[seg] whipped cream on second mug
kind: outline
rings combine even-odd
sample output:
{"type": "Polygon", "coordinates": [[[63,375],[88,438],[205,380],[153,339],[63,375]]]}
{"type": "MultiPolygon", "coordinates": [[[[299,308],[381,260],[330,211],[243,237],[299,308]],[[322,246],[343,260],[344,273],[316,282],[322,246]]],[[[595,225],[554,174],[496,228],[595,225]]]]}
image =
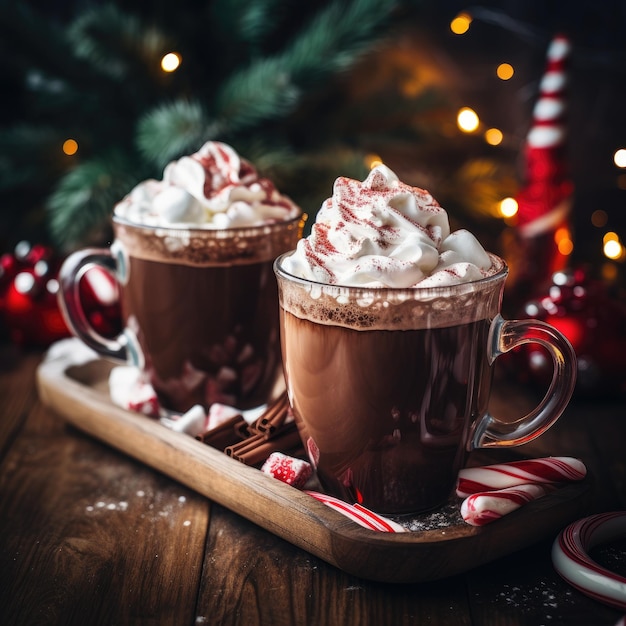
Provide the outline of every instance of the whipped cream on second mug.
{"type": "Polygon", "coordinates": [[[492,260],[473,234],[463,229],[451,232],[447,213],[427,191],[405,184],[385,164],[373,168],[364,182],[341,177],[334,184],[333,195],[322,204],[309,236],[300,240],[294,253],[283,260],[282,268],[291,275],[321,283],[369,288],[374,287],[408,288],[413,287],[437,287],[473,281],[493,274],[492,260]]]}
{"type": "Polygon", "coordinates": [[[269,179],[259,177],[253,165],[238,155],[231,146],[219,142],[207,142],[195,153],[171,162],[165,167],[162,180],[149,179],[138,184],[115,208],[115,214],[137,224],[153,226],[183,226],[196,228],[223,229],[259,226],[294,219],[302,212],[288,197],[280,194],[269,179]]]}

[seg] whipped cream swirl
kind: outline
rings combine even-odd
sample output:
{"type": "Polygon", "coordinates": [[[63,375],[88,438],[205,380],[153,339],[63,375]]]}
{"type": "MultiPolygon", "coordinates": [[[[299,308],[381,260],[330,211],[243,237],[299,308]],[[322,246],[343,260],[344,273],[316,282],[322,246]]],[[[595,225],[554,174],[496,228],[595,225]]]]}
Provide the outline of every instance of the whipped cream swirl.
{"type": "Polygon", "coordinates": [[[238,155],[232,147],[220,142],[206,142],[198,152],[170,163],[165,167],[162,180],[149,179],[138,184],[115,208],[115,214],[135,223],[156,226],[182,226],[198,228],[223,229],[264,225],[296,218],[302,211],[287,197],[280,194],[269,179],[259,177],[253,165],[238,155]]]}
{"type": "Polygon", "coordinates": [[[322,204],[309,236],[300,240],[294,253],[283,260],[282,269],[293,275],[322,283],[363,287],[437,287],[472,281],[488,276],[492,265],[490,257],[475,237],[468,230],[459,230],[451,233],[447,213],[427,191],[402,183],[388,167],[381,165],[373,169],[364,182],[341,177],[334,184],[333,195],[322,204]]]}

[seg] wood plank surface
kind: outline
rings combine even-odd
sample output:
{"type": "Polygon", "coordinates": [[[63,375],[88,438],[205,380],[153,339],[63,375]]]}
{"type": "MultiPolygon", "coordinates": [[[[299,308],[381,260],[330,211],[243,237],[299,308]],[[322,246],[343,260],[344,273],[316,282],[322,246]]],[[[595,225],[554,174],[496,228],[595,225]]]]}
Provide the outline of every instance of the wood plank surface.
{"type": "MultiPolygon", "coordinates": [[[[589,480],[566,486],[524,507],[495,524],[477,528],[465,524],[458,514],[445,525],[418,532],[397,533],[379,533],[360,527],[307,495],[234,460],[185,434],[172,432],[153,419],[120,409],[110,402],[107,385],[111,364],[98,359],[81,361],[74,366],[74,356],[60,353],[58,358],[48,359],[38,371],[40,396],[46,404],[79,428],[156,469],[347,572],[382,582],[421,582],[451,576],[529,545],[549,535],[584,512],[589,493],[589,480]]],[[[451,511],[458,511],[452,502],[451,511]]]]}
{"type": "Polygon", "coordinates": [[[124,623],[169,624],[192,623],[208,522],[209,503],[198,494],[173,482],[69,427],[38,404],[32,410],[20,436],[3,460],[0,481],[0,535],[2,539],[0,577],[0,610],[4,624],[103,624],[124,623]],[[37,578],[30,578],[30,572],[37,572],[37,578]]]}
{"type": "Polygon", "coordinates": [[[445,583],[387,584],[368,581],[344,573],[315,557],[264,531],[252,523],[221,507],[215,507],[207,549],[207,561],[199,601],[199,614],[216,624],[270,624],[278,626],[290,626],[294,624],[340,624],[350,626],[405,625],[433,623],[469,625],[467,600],[464,579],[459,576],[447,579],[445,583]],[[239,546],[235,555],[227,549],[234,544],[239,546]]]}
{"type": "MultiPolygon", "coordinates": [[[[553,570],[550,559],[551,538],[463,574],[438,581],[413,584],[390,584],[367,581],[342,571],[173,480],[68,425],[36,398],[35,372],[40,356],[24,354],[0,371],[0,416],[4,448],[0,463],[0,615],[5,625],[204,624],[309,624],[317,626],[421,624],[473,626],[592,626],[615,626],[622,613],[590,599],[568,586],[553,570]]],[[[594,508],[623,509],[625,493],[623,444],[626,432],[622,401],[597,405],[577,402],[568,408],[565,418],[530,450],[534,453],[579,454],[600,479],[594,508]]]]}

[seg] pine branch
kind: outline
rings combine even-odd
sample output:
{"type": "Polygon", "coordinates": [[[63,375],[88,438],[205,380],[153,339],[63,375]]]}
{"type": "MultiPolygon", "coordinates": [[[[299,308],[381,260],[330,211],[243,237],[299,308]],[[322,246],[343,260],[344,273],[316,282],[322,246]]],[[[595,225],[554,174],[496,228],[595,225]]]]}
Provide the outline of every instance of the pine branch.
{"type": "Polygon", "coordinates": [[[170,104],[162,105],[145,114],[138,123],[136,142],[140,154],[148,161],[162,167],[171,159],[198,149],[202,143],[217,136],[219,129],[216,124],[211,122],[200,103],[179,100],[170,104]]]}
{"type": "Polygon", "coordinates": [[[135,16],[126,14],[113,5],[105,5],[88,11],[77,18],[68,30],[68,37],[78,57],[87,61],[93,66],[101,68],[102,72],[115,79],[121,80],[137,73],[135,68],[158,63],[159,58],[168,48],[168,38],[152,26],[146,26],[135,16]]]}
{"type": "Polygon", "coordinates": [[[216,98],[216,117],[228,131],[233,132],[256,125],[263,121],[287,115],[294,109],[300,97],[300,92],[292,82],[290,75],[282,59],[278,58],[259,59],[247,69],[237,73],[222,86],[216,98]]]}
{"type": "Polygon", "coordinates": [[[17,118],[32,125],[30,144],[0,130],[0,170],[0,191],[12,191],[37,183],[42,196],[58,182],[47,204],[52,237],[65,249],[83,244],[90,234],[106,224],[115,204],[140,180],[161,174],[166,162],[197,150],[208,139],[228,141],[297,201],[314,196],[317,185],[326,193],[338,170],[350,175],[349,158],[334,144],[323,159],[322,155],[330,140],[317,130],[313,140],[295,127],[309,120],[301,105],[327,89],[328,80],[349,68],[385,33],[395,5],[394,0],[325,0],[324,4],[303,6],[294,0],[214,0],[190,16],[191,2],[173,16],[164,1],[154,10],[139,8],[133,16],[116,0],[111,0],[83,11],[67,28],[46,28],[46,19],[33,10],[12,7],[9,13],[15,18],[10,26],[0,23],[0,48],[11,61],[10,69],[28,89],[17,118]],[[176,73],[165,75],[158,66],[162,53],[174,49],[181,51],[184,63],[176,73]],[[69,159],[60,153],[61,142],[72,135],[80,145],[78,156],[69,159]],[[303,153],[317,145],[318,152],[309,161],[303,153]],[[67,169],[78,157],[83,161],[68,173],[67,169]]]}
{"type": "Polygon", "coordinates": [[[318,82],[339,71],[344,71],[351,67],[373,43],[381,40],[381,33],[386,33],[386,27],[397,4],[395,0],[357,0],[347,3],[337,0],[316,16],[308,29],[297,38],[285,54],[294,77],[294,81],[303,86],[318,82]]]}
{"type": "Polygon", "coordinates": [[[244,2],[244,9],[241,14],[240,21],[240,27],[242,39],[252,45],[252,53],[260,51],[263,44],[272,39],[272,35],[277,31],[278,26],[285,17],[286,9],[284,3],[279,0],[257,0],[254,2],[244,2]]]}
{"type": "Polygon", "coordinates": [[[260,52],[263,44],[272,38],[277,31],[289,8],[283,0],[256,0],[252,2],[248,0],[215,0],[212,4],[212,15],[215,22],[219,24],[219,31],[221,39],[230,43],[233,48],[237,48],[241,45],[246,47],[249,56],[260,52]]]}
{"type": "Polygon", "coordinates": [[[52,236],[61,247],[67,250],[84,244],[86,238],[96,230],[100,230],[107,224],[113,208],[132,188],[135,184],[146,177],[146,171],[139,171],[126,154],[118,151],[106,154],[82,163],[64,177],[49,199],[47,207],[50,215],[50,227],[52,236]]]}
{"type": "Polygon", "coordinates": [[[302,93],[307,89],[320,84],[337,71],[343,71],[356,62],[367,48],[380,37],[379,33],[388,20],[395,5],[395,0],[353,0],[347,8],[343,2],[337,0],[321,12],[284,52],[273,57],[258,60],[232,76],[221,88],[216,98],[216,118],[223,121],[225,127],[232,131],[247,128],[266,120],[282,117],[292,112],[300,101],[302,93]]]}
{"type": "Polygon", "coordinates": [[[0,191],[4,192],[25,185],[32,187],[40,186],[42,182],[50,182],[63,168],[59,162],[61,154],[60,147],[62,143],[58,133],[55,129],[47,127],[35,127],[27,125],[17,125],[0,132],[0,191]]]}

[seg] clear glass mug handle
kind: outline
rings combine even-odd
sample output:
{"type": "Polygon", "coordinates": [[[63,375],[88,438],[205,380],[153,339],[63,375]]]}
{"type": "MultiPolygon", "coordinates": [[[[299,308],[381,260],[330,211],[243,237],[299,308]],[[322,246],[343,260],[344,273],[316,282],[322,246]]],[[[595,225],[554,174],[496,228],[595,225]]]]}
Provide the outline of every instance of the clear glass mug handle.
{"type": "Polygon", "coordinates": [[[115,338],[111,339],[105,337],[96,331],[90,323],[84,311],[80,296],[80,282],[82,278],[90,269],[97,267],[109,273],[119,285],[118,259],[110,249],[90,248],[71,253],[63,263],[59,272],[59,287],[58,298],[60,309],[71,332],[88,346],[100,354],[115,359],[127,361],[128,341],[123,332],[115,338]]]}
{"type": "Polygon", "coordinates": [[[492,322],[489,337],[488,357],[491,364],[502,354],[518,346],[528,343],[537,343],[545,347],[552,359],[553,365],[552,379],[548,390],[538,406],[526,415],[513,422],[505,423],[488,414],[483,416],[477,426],[469,443],[469,449],[497,447],[510,447],[525,444],[541,435],[553,425],[562,414],[572,396],[576,382],[577,364],[576,355],[569,341],[558,331],[547,323],[537,320],[504,320],[499,314],[492,322]]]}

